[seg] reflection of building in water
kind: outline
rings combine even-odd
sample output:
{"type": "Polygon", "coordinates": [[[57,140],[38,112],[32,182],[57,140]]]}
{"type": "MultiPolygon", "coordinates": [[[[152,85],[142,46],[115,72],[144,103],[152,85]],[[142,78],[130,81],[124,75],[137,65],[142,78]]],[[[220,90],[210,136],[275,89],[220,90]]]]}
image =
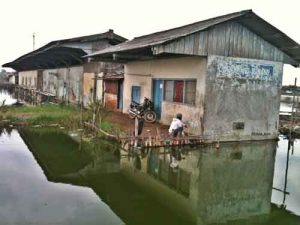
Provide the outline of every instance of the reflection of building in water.
{"type": "Polygon", "coordinates": [[[224,144],[218,150],[213,146],[187,152],[171,151],[171,154],[167,154],[162,150],[152,150],[147,158],[142,159],[141,172],[134,171],[130,171],[130,166],[135,165],[126,159],[121,160],[121,168],[133,177],[138,183],[151,191],[156,192],[154,196],[161,200],[162,203],[170,205],[179,213],[185,216],[189,216],[200,224],[206,224],[233,220],[246,219],[253,216],[269,214],[271,207],[270,202],[271,196],[275,153],[276,149],[276,142],[258,142],[254,143],[238,143],[224,144]],[[178,162],[178,166],[174,165],[174,160],[178,162]],[[146,173],[151,176],[145,176],[146,173]]]}
{"type": "Polygon", "coordinates": [[[300,218],[290,215],[286,210],[275,207],[271,208],[271,195],[275,152],[277,142],[223,143],[218,150],[213,146],[201,147],[201,149],[174,150],[166,149],[153,149],[149,152],[135,153],[121,152],[121,159],[119,156],[116,146],[110,143],[102,141],[96,145],[88,146],[84,145],[81,147],[69,137],[55,131],[29,130],[22,132],[22,136],[42,167],[49,181],[60,182],[89,187],[98,195],[102,202],[106,203],[125,224],[136,225],[140,224],[147,225],[159,224],[186,225],[194,224],[203,225],[223,223],[230,224],[257,224],[264,225],[283,224],[294,225],[300,218]]]}
{"type": "Polygon", "coordinates": [[[206,222],[216,222],[230,220],[243,219],[251,216],[267,214],[270,213],[270,201],[271,197],[274,163],[276,147],[276,142],[260,142],[262,143],[233,144],[223,145],[219,153],[212,153],[213,149],[209,149],[208,153],[202,155],[199,159],[199,175],[196,190],[192,192],[196,194],[198,219],[199,218],[206,222]]]}
{"type": "MultiPolygon", "coordinates": [[[[120,161],[119,146],[102,140],[94,145],[85,145],[81,146],[68,136],[53,129],[27,129],[22,131],[21,135],[24,140],[42,168],[49,181],[89,187],[98,195],[101,200],[98,204],[106,203],[121,220],[126,224],[139,225],[139,224],[148,225],[158,224],[187,225],[191,225],[188,221],[173,214],[173,211],[161,204],[151,195],[146,193],[143,188],[139,187],[120,171],[120,161]]],[[[134,163],[136,170],[142,165],[140,159],[135,158],[134,163]]]]}

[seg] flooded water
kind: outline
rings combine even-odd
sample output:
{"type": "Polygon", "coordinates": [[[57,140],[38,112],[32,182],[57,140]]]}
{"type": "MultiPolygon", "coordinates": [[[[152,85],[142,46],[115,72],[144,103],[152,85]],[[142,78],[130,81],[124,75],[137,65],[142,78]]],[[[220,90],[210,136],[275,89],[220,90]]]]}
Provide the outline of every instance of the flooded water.
{"type": "Polygon", "coordinates": [[[296,142],[294,152],[290,151],[287,171],[287,142],[281,138],[279,142],[266,142],[222,144],[218,150],[213,146],[184,149],[160,149],[137,153],[131,153],[120,151],[118,146],[105,141],[101,141],[92,145],[79,144],[73,139],[79,139],[75,135],[69,136],[58,131],[28,128],[20,130],[1,130],[0,139],[0,224],[57,224],[62,225],[81,224],[85,225],[94,224],[112,225],[125,224],[131,225],[152,224],[173,224],[196,225],[223,224],[300,225],[300,143],[296,142]]]}
{"type": "Polygon", "coordinates": [[[286,115],[290,115],[292,110],[292,105],[293,105],[292,103],[282,102],[280,104],[280,111],[281,113],[279,114],[286,115]]]}
{"type": "Polygon", "coordinates": [[[17,102],[17,100],[13,98],[11,94],[8,92],[4,90],[1,90],[0,88],[0,104],[1,106],[4,100],[4,104],[7,105],[11,105],[17,102]]]}

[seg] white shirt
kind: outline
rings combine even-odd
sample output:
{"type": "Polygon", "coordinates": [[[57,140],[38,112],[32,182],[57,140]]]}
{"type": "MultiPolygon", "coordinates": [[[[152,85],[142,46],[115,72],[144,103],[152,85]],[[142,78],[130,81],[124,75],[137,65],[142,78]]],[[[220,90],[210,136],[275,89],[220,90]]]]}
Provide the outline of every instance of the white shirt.
{"type": "Polygon", "coordinates": [[[173,118],[173,120],[171,124],[170,123],[169,133],[170,133],[174,132],[172,131],[175,130],[180,127],[183,127],[184,125],[184,123],[180,120],[176,118],[173,118]]]}

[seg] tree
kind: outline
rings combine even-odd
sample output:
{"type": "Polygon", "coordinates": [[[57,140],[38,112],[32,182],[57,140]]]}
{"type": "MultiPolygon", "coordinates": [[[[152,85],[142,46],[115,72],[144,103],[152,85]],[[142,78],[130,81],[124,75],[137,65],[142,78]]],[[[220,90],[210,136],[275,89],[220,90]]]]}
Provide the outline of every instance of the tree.
{"type": "Polygon", "coordinates": [[[1,69],[0,74],[0,81],[4,81],[7,80],[7,76],[8,74],[6,70],[5,69],[1,69]]]}

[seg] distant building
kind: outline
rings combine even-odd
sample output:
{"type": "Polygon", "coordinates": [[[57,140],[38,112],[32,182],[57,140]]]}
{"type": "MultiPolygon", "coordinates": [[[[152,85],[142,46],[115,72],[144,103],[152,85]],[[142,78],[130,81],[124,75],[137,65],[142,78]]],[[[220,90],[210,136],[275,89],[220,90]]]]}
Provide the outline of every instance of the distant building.
{"type": "Polygon", "coordinates": [[[293,40],[250,10],[246,10],[202,21],[176,28],[139,37],[112,47],[104,49],[89,55],[94,60],[124,63],[123,112],[126,112],[132,100],[141,101],[145,97],[151,97],[154,102],[155,109],[161,123],[169,124],[176,113],[181,112],[184,120],[189,126],[192,134],[203,135],[208,139],[215,139],[227,141],[267,139],[277,138],[278,117],[283,68],[283,64],[289,64],[298,67],[300,60],[300,46],[293,40]]]}
{"type": "Polygon", "coordinates": [[[59,101],[67,101],[73,103],[79,103],[83,102],[85,106],[91,101],[97,99],[102,101],[103,79],[97,79],[101,76],[106,76],[105,71],[110,70],[109,76],[112,74],[118,77],[123,76],[123,66],[115,63],[97,63],[89,62],[84,56],[117,44],[124,42],[126,39],[114,33],[112,29],[107,32],[93,35],[53,41],[38,49],[20,57],[12,62],[2,65],[5,67],[10,67],[18,71],[19,77],[19,87],[36,91],[41,94],[52,95],[56,97],[59,101]]]}
{"type": "Polygon", "coordinates": [[[8,82],[12,84],[18,84],[18,73],[14,72],[10,73],[8,73],[8,82]]]}

